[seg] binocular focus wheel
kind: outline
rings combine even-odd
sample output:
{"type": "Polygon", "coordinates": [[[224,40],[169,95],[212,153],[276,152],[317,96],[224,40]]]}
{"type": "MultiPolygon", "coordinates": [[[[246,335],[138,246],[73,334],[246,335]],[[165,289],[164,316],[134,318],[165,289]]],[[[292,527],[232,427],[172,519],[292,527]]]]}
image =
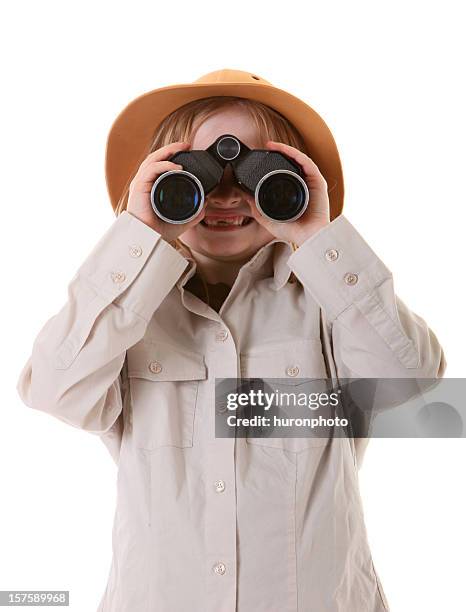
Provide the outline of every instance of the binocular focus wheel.
{"type": "Polygon", "coordinates": [[[238,157],[241,150],[241,146],[239,140],[231,136],[225,136],[219,140],[216,146],[217,153],[221,158],[225,160],[230,161],[238,157]]]}

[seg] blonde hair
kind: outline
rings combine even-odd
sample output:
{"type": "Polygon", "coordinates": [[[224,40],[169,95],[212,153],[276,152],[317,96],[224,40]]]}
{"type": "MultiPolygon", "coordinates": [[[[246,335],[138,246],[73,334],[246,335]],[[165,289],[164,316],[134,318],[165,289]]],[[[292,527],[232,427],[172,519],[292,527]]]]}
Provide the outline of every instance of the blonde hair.
{"type": "MultiPolygon", "coordinates": [[[[241,108],[248,112],[256,126],[264,147],[267,140],[271,140],[290,145],[308,154],[304,140],[294,125],[278,112],[266,105],[250,99],[233,96],[214,96],[190,102],[176,109],[170,114],[157,126],[150,145],[144,157],[163,146],[172,142],[183,141],[190,141],[196,130],[204,121],[221,110],[232,107],[241,108]]],[[[119,215],[127,207],[130,183],[133,177],[132,175],[128,180],[125,188],[115,208],[115,214],[119,215]]],[[[169,243],[178,250],[188,249],[192,256],[189,247],[178,238],[169,243]]],[[[297,279],[292,272],[289,281],[294,283],[297,279]]],[[[293,252],[298,248],[295,243],[291,242],[293,252]]]]}

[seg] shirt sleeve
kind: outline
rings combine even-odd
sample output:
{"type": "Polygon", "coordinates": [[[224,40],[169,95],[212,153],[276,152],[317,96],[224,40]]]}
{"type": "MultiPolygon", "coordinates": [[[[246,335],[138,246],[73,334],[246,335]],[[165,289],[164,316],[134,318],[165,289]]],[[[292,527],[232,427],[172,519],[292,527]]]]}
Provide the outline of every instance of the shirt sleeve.
{"type": "Polygon", "coordinates": [[[17,390],[23,402],[28,406],[48,413],[75,427],[100,435],[118,426],[117,420],[122,410],[121,375],[127,349],[138,342],[144,335],[152,315],[171,290],[189,262],[159,234],[127,211],[123,211],[104,234],[75,274],[68,286],[68,298],[61,310],[47,321],[33,342],[32,351],[19,376],[17,390]]]}
{"type": "Polygon", "coordinates": [[[339,216],[305,241],[288,259],[288,265],[321,307],[330,326],[334,356],[338,376],[344,378],[368,377],[375,378],[433,378],[442,377],[446,367],[446,360],[438,339],[422,318],[410,310],[407,306],[395,293],[392,273],[343,214],[339,216]]]}

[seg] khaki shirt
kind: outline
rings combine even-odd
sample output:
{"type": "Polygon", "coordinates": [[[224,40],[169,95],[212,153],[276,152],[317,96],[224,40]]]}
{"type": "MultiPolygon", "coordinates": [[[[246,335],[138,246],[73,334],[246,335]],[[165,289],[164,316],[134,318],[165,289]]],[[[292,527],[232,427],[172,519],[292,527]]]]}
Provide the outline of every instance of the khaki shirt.
{"type": "Polygon", "coordinates": [[[184,286],[197,270],[195,264],[126,210],[115,220],[70,281],[67,302],[40,330],[16,387],[25,404],[102,438],[118,466],[117,503],[113,533],[113,558],[106,588],[98,609],[102,612],[381,612],[389,609],[369,550],[357,478],[366,440],[342,438],[216,438],[214,427],[214,378],[259,377],[281,378],[370,377],[442,377],[446,364],[441,346],[429,326],[394,294],[392,274],[343,214],[293,251],[290,243],[276,239],[261,248],[241,269],[218,313],[184,286]],[[287,282],[292,270],[299,282],[287,282]]]}

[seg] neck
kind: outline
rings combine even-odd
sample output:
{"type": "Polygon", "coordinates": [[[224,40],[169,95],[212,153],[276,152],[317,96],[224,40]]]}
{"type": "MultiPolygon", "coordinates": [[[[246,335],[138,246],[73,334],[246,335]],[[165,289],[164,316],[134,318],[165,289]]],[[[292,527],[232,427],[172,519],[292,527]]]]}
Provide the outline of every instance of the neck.
{"type": "Polygon", "coordinates": [[[229,261],[227,260],[220,260],[196,251],[191,247],[191,251],[196,261],[197,267],[207,283],[214,284],[220,282],[225,283],[231,287],[234,283],[240,269],[250,258],[249,256],[240,260],[229,261]]]}

